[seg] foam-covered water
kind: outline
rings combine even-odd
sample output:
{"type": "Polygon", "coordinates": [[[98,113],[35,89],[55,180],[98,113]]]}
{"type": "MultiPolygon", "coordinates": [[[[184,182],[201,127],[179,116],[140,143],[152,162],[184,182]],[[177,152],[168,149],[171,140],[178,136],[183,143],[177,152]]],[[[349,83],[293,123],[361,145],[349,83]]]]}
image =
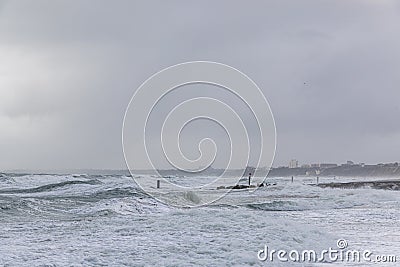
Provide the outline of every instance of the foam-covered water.
{"type": "MultiPolygon", "coordinates": [[[[318,251],[336,246],[336,239],[345,238],[352,249],[368,249],[377,254],[392,254],[400,256],[400,192],[367,188],[355,189],[343,189],[321,188],[314,186],[315,178],[296,178],[293,184],[288,178],[267,179],[276,185],[262,188],[252,193],[245,190],[233,191],[217,202],[204,207],[189,209],[171,207],[154,200],[142,191],[130,177],[115,175],[32,175],[0,174],[0,265],[15,266],[191,266],[242,266],[291,265],[279,262],[260,262],[256,253],[266,245],[275,249],[313,249],[318,251]]],[[[170,197],[180,204],[200,202],[204,195],[215,193],[189,190],[181,194],[170,193],[170,197]]],[[[174,180],[185,179],[184,183],[190,184],[190,180],[201,178],[170,177],[174,180]]],[[[338,178],[320,178],[320,182],[329,181],[342,181],[338,178]]],[[[339,263],[325,263],[334,266],[339,263]]],[[[363,261],[360,266],[367,264],[363,261]]]]}

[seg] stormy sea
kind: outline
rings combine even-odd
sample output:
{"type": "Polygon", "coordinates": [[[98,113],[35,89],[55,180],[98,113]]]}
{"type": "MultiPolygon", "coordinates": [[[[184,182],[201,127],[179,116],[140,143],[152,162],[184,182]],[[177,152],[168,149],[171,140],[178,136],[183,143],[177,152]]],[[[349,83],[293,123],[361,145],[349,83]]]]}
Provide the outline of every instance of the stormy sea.
{"type": "MultiPolygon", "coordinates": [[[[246,190],[234,190],[217,202],[199,208],[182,208],[170,206],[159,202],[142,191],[131,177],[125,175],[51,174],[20,174],[0,173],[0,266],[7,266],[289,266],[298,263],[294,266],[356,266],[375,265],[378,255],[400,255],[400,194],[396,182],[384,187],[385,182],[364,183],[365,178],[320,177],[317,185],[314,177],[290,178],[267,178],[268,185],[253,192],[246,190]],[[346,244],[346,250],[371,251],[370,261],[350,261],[325,259],[319,262],[283,260],[277,258],[260,260],[260,256],[265,257],[264,249],[293,251],[314,250],[318,253],[331,247],[338,250],[338,239],[346,244]],[[347,183],[343,188],[336,184],[347,183]]],[[[199,192],[194,191],[187,194],[176,193],[176,201],[182,203],[196,201],[199,192]]],[[[378,266],[396,266],[396,263],[382,262],[378,266]]],[[[212,179],[209,177],[186,177],[187,179],[212,179]]],[[[185,177],[167,177],[172,180],[185,179],[185,177]]]]}

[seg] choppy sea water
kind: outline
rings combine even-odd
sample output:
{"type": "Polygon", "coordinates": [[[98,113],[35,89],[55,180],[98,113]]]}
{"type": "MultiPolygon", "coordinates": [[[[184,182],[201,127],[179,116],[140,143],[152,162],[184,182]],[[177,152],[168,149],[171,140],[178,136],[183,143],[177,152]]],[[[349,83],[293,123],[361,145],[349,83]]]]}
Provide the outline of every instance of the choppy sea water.
{"type": "MultiPolygon", "coordinates": [[[[375,264],[362,261],[358,263],[344,262],[309,263],[303,262],[260,261],[256,254],[267,245],[269,249],[298,250],[314,250],[318,252],[330,247],[335,248],[337,239],[346,239],[349,249],[371,250],[374,255],[397,255],[397,263],[380,263],[379,266],[397,266],[400,259],[400,191],[378,190],[369,188],[353,189],[316,188],[314,178],[296,178],[293,183],[287,178],[268,179],[272,186],[262,188],[252,193],[245,190],[233,191],[219,201],[204,207],[188,209],[172,207],[158,202],[142,191],[130,177],[115,175],[78,175],[0,174],[0,265],[9,266],[269,266],[273,265],[282,266],[362,266],[375,264]]],[[[172,196],[182,203],[196,201],[201,195],[194,191],[187,194],[172,196]]],[[[335,178],[320,178],[320,182],[329,182],[335,178]]],[[[199,177],[187,179],[203,179],[199,177]]]]}

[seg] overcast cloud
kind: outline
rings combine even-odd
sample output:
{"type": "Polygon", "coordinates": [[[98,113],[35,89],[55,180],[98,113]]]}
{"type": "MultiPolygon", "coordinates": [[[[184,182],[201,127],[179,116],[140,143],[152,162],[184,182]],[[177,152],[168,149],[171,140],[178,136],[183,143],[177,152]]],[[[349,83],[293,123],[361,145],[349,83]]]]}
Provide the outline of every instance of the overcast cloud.
{"type": "Polygon", "coordinates": [[[263,91],[269,102],[275,117],[278,141],[275,165],[285,165],[292,157],[302,162],[341,162],[348,160],[371,163],[400,161],[400,88],[400,1],[390,1],[214,1],[0,1],[0,169],[125,168],[120,138],[124,111],[136,88],[151,75],[165,67],[186,61],[207,60],[228,64],[248,74],[263,91]]]}

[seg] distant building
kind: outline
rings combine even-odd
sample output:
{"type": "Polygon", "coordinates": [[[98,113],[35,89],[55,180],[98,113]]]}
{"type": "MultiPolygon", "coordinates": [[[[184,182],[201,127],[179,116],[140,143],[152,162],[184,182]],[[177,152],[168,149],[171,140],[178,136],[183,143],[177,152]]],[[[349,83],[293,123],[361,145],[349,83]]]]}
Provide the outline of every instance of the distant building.
{"type": "Polygon", "coordinates": [[[305,164],[301,165],[301,168],[310,168],[310,165],[308,164],[305,164]]]}
{"type": "Polygon", "coordinates": [[[289,166],[287,167],[292,168],[298,168],[298,161],[294,159],[293,159],[289,162],[289,166]]]}
{"type": "Polygon", "coordinates": [[[332,163],[315,163],[311,164],[311,167],[314,168],[329,168],[336,167],[339,165],[332,163]]]}

